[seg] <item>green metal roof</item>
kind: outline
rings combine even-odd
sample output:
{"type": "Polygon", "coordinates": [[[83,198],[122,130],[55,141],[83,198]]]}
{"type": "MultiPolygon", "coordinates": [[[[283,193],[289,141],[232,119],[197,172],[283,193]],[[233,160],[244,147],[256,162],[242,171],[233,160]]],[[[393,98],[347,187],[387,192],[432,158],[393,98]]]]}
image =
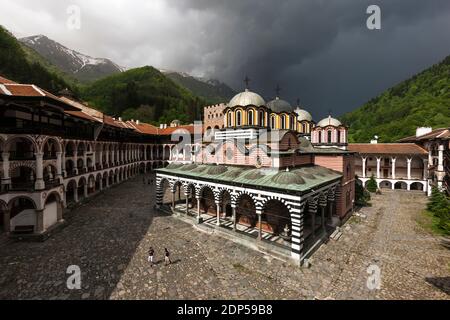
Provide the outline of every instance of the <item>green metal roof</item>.
{"type": "Polygon", "coordinates": [[[159,173],[203,180],[214,181],[219,183],[239,185],[245,185],[251,187],[273,189],[280,189],[285,191],[298,192],[302,193],[316,187],[318,187],[341,178],[342,174],[333,170],[319,166],[304,166],[290,169],[289,171],[279,170],[272,168],[264,168],[258,169],[254,167],[204,164],[187,164],[173,163],[164,168],[155,170],[159,173]]]}

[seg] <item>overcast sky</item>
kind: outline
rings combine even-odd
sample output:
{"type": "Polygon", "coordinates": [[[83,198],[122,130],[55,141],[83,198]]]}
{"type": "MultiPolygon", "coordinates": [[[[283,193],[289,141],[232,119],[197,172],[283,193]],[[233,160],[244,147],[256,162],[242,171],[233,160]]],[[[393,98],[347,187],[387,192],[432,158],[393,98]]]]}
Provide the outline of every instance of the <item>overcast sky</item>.
{"type": "Polygon", "coordinates": [[[300,97],[301,103],[318,120],[330,111],[338,116],[361,105],[384,90],[450,55],[450,0],[388,0],[384,1],[348,0],[293,0],[289,1],[249,0],[73,0],[1,0],[0,23],[18,36],[43,34],[70,48],[92,56],[109,58],[120,65],[129,68],[147,65],[215,78],[225,82],[238,91],[244,89],[243,79],[247,74],[251,80],[250,88],[268,99],[274,96],[277,83],[282,87],[281,97],[293,103],[300,97]],[[367,8],[371,3],[381,7],[381,30],[367,30],[367,8]],[[67,8],[74,3],[81,9],[81,28],[73,31],[67,27],[67,8]]]}

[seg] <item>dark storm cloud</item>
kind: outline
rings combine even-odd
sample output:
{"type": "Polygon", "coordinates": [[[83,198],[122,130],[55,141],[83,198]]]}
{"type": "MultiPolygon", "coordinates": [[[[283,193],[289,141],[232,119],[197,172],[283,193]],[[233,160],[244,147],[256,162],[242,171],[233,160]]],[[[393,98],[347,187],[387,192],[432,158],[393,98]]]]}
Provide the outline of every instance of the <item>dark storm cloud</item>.
{"type": "Polygon", "coordinates": [[[225,81],[240,91],[243,87],[242,80],[246,74],[252,79],[251,88],[267,98],[272,98],[277,82],[283,88],[282,97],[292,102],[299,96],[305,108],[311,110],[317,121],[330,110],[338,115],[355,108],[387,88],[438,61],[450,53],[450,2],[446,0],[396,0],[376,1],[354,0],[301,0],[279,1],[248,0],[236,1],[203,0],[151,1],[141,0],[89,1],[85,0],[59,1],[43,0],[35,3],[23,0],[3,0],[6,11],[0,12],[0,22],[18,32],[29,34],[42,33],[68,46],[92,55],[108,57],[122,65],[134,67],[146,64],[208,76],[225,81]],[[82,10],[82,29],[76,32],[68,31],[64,26],[66,19],[65,9],[71,3],[79,5],[82,10]],[[371,31],[366,28],[366,8],[371,4],[380,5],[382,15],[382,30],[371,31]]]}

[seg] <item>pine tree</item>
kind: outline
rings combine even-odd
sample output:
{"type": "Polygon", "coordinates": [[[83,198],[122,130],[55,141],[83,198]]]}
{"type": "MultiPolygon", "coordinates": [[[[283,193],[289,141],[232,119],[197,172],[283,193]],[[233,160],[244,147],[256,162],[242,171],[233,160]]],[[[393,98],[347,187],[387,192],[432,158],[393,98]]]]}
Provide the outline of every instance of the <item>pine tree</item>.
{"type": "Polygon", "coordinates": [[[374,176],[373,173],[367,184],[366,188],[368,191],[373,193],[377,191],[378,187],[374,176]]]}

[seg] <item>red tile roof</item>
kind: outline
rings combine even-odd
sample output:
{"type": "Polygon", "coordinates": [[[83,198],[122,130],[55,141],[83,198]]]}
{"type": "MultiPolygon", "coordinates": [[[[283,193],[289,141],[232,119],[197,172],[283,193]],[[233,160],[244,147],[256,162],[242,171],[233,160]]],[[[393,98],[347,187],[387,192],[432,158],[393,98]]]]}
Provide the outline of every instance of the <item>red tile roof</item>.
{"type": "Polygon", "coordinates": [[[413,143],[382,143],[372,144],[368,143],[364,144],[353,143],[348,145],[349,152],[350,151],[365,154],[411,154],[426,155],[429,153],[424,149],[418,145],[413,143]]]}
{"type": "MultiPolygon", "coordinates": [[[[190,134],[194,134],[194,125],[180,125],[182,126],[174,127],[168,127],[164,129],[158,129],[158,134],[165,135],[170,135],[177,130],[182,129],[187,130],[190,134]]],[[[180,132],[182,132],[181,130],[180,132]]]]}
{"type": "Polygon", "coordinates": [[[17,83],[13,81],[8,79],[1,76],[0,77],[0,84],[15,84],[17,83]]]}

